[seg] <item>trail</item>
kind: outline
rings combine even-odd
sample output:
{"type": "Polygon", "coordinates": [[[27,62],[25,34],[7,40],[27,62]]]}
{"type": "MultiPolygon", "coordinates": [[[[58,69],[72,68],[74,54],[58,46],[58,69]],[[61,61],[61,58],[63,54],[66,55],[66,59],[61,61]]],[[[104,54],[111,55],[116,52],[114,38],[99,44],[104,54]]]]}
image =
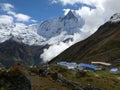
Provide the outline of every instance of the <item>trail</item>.
{"type": "Polygon", "coordinates": [[[31,82],[31,90],[69,90],[71,89],[66,86],[61,84],[61,83],[54,81],[53,81],[46,77],[42,77],[37,75],[32,75],[28,76],[28,78],[31,82]]]}

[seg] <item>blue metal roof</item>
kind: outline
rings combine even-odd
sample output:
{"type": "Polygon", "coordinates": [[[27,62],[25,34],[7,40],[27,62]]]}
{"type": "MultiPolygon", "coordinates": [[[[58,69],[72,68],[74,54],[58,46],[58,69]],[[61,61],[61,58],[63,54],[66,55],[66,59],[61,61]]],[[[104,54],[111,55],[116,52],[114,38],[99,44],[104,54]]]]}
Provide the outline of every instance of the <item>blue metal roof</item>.
{"type": "Polygon", "coordinates": [[[93,69],[97,68],[97,66],[88,64],[80,63],[79,65],[83,67],[84,67],[88,68],[93,69]]]}
{"type": "Polygon", "coordinates": [[[58,62],[57,64],[62,65],[75,65],[77,63],[73,62],[69,62],[61,61],[62,62],[58,62]]]}

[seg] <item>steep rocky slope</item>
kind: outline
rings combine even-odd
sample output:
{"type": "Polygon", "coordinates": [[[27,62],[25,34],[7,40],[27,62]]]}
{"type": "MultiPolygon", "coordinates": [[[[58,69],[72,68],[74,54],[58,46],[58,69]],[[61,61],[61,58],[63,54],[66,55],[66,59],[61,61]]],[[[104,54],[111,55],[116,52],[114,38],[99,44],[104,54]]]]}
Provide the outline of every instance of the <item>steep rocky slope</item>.
{"type": "MultiPolygon", "coordinates": [[[[93,35],[86,39],[74,45],[68,49],[66,50],[58,56],[51,61],[50,63],[53,63],[61,61],[67,61],[84,62],[88,62],[90,63],[92,61],[104,61],[112,63],[114,65],[119,65],[120,59],[120,21],[118,20],[117,19],[119,19],[120,18],[115,18],[116,16],[116,15],[113,15],[110,20],[110,21],[107,22],[98,29],[93,35]],[[115,20],[116,19],[116,21],[117,22],[114,22],[115,20]],[[114,18],[114,21],[113,19],[114,18]]],[[[117,13],[117,16],[118,17],[119,16],[117,13]]]]}
{"type": "Polygon", "coordinates": [[[30,46],[22,43],[18,43],[18,42],[11,40],[9,40],[5,42],[0,44],[0,63],[1,63],[5,66],[10,66],[15,63],[21,63],[27,65],[39,65],[42,61],[41,57],[40,59],[40,54],[43,53],[43,49],[46,48],[48,48],[48,45],[42,46],[30,46]]]}
{"type": "Polygon", "coordinates": [[[68,14],[63,17],[59,17],[55,19],[51,20],[47,20],[41,23],[41,24],[38,29],[38,34],[46,38],[47,40],[53,37],[55,37],[63,33],[63,32],[66,33],[64,37],[75,34],[76,33],[80,32],[80,27],[81,29],[84,24],[84,20],[82,18],[78,18],[74,15],[72,11],[69,11],[68,14]]]}

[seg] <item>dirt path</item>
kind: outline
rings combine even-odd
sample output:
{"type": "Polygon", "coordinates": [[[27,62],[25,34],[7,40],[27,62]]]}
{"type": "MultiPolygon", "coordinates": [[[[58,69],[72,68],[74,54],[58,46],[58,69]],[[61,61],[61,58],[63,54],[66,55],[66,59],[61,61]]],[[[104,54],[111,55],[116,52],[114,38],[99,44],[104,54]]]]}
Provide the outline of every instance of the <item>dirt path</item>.
{"type": "Polygon", "coordinates": [[[70,90],[70,88],[66,87],[66,86],[61,84],[61,83],[54,81],[51,80],[46,77],[42,77],[37,75],[30,75],[32,76],[28,76],[28,78],[31,82],[32,90],[70,90]]]}

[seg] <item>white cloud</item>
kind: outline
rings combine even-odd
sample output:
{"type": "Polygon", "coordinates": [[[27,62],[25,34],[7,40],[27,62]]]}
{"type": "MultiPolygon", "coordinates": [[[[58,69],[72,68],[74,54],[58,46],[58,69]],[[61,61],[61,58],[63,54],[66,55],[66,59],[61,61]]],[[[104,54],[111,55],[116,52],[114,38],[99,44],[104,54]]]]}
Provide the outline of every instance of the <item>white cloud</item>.
{"type": "Polygon", "coordinates": [[[7,14],[12,15],[16,20],[17,21],[27,22],[31,20],[31,17],[27,15],[20,13],[17,14],[16,12],[12,11],[8,11],[7,14]]]}
{"type": "Polygon", "coordinates": [[[7,14],[15,16],[17,14],[13,11],[10,11],[6,12],[7,14]]]}
{"type": "Polygon", "coordinates": [[[78,3],[79,1],[79,3],[83,0],[51,0],[52,3],[62,3],[63,5],[70,4],[72,5],[76,3],[77,2],[78,3]]]}
{"type": "Polygon", "coordinates": [[[120,0],[107,0],[104,4],[103,2],[103,6],[105,10],[105,13],[106,17],[110,17],[112,15],[116,13],[120,13],[120,3],[119,5],[120,1],[120,0]]]}
{"type": "Polygon", "coordinates": [[[22,22],[20,21],[25,22],[31,22],[36,23],[37,21],[33,19],[31,19],[31,17],[27,15],[20,13],[18,13],[18,14],[12,11],[8,11],[7,14],[11,15],[15,18],[17,19],[15,20],[22,22]]]}
{"type": "Polygon", "coordinates": [[[44,53],[43,54],[42,53],[40,57],[45,61],[43,62],[49,61],[56,56],[60,54],[60,52],[62,52],[67,48],[73,44],[69,44],[61,42],[62,43],[56,44],[55,44],[49,47],[49,49],[44,49],[44,53]]]}
{"type": "Polygon", "coordinates": [[[71,5],[82,3],[89,5],[93,5],[91,6],[96,5],[97,5],[97,6],[105,0],[98,0],[100,1],[96,0],[51,0],[52,3],[60,3],[64,5],[70,4],[71,5]]]}
{"type": "Polygon", "coordinates": [[[0,24],[12,24],[13,22],[13,17],[6,15],[0,15],[0,24]]]}
{"type": "MultiPolygon", "coordinates": [[[[44,49],[44,50],[43,54],[40,55],[40,59],[41,57],[45,63],[46,62],[49,61],[55,57],[68,48],[72,45],[78,42],[79,41],[83,40],[89,36],[91,34],[88,32],[83,33],[85,32],[79,32],[81,33],[75,33],[73,36],[73,41],[67,42],[69,43],[60,42],[56,44],[54,44],[47,49],[44,49]]],[[[58,41],[56,40],[52,42],[58,41]]]]}
{"type": "Polygon", "coordinates": [[[83,7],[77,10],[75,10],[76,14],[80,15],[83,19],[84,17],[85,23],[85,24],[82,29],[84,31],[90,31],[92,34],[96,29],[97,31],[97,28],[105,22],[104,19],[105,19],[104,14],[104,9],[99,8],[93,9],[88,8],[90,7],[83,7]]]}
{"type": "Polygon", "coordinates": [[[64,5],[71,4],[69,5],[73,5],[81,3],[89,5],[94,6],[97,8],[100,7],[98,8],[104,9],[108,12],[111,12],[112,14],[115,13],[117,11],[119,11],[120,13],[120,4],[119,6],[120,0],[49,0],[53,3],[60,3],[64,5]],[[112,12],[113,12],[114,13],[112,13],[112,12]]]}
{"type": "Polygon", "coordinates": [[[52,3],[58,3],[58,1],[54,0],[48,0],[52,3]]]}
{"type": "Polygon", "coordinates": [[[37,21],[33,19],[32,18],[31,22],[36,23],[37,21]]]}
{"type": "Polygon", "coordinates": [[[16,14],[15,16],[18,22],[19,21],[28,22],[29,21],[31,17],[27,15],[19,13],[20,14],[16,14]]]}
{"type": "Polygon", "coordinates": [[[1,3],[0,6],[1,7],[3,11],[12,11],[10,10],[15,8],[14,7],[12,4],[6,3],[1,3]]]}
{"type": "Polygon", "coordinates": [[[6,14],[11,15],[14,19],[14,21],[19,22],[33,22],[33,23],[37,22],[37,21],[33,19],[29,16],[22,13],[17,13],[14,11],[15,7],[11,4],[7,3],[0,3],[0,9],[6,13],[6,14]]]}
{"type": "MultiPolygon", "coordinates": [[[[85,21],[85,25],[83,26],[82,30],[87,31],[91,30],[91,34],[92,33],[96,30],[97,30],[98,27],[104,23],[105,23],[105,21],[109,20],[109,19],[112,15],[116,13],[120,13],[120,4],[119,6],[120,0],[52,0],[57,2],[55,3],[60,3],[64,5],[71,4],[69,5],[73,5],[77,3],[82,3],[96,7],[97,8],[91,9],[90,7],[86,6],[83,5],[82,8],[80,8],[72,11],[76,12],[76,14],[81,16],[85,21]]],[[[66,15],[67,11],[68,13],[69,8],[68,9],[64,9],[66,15]]]]}

